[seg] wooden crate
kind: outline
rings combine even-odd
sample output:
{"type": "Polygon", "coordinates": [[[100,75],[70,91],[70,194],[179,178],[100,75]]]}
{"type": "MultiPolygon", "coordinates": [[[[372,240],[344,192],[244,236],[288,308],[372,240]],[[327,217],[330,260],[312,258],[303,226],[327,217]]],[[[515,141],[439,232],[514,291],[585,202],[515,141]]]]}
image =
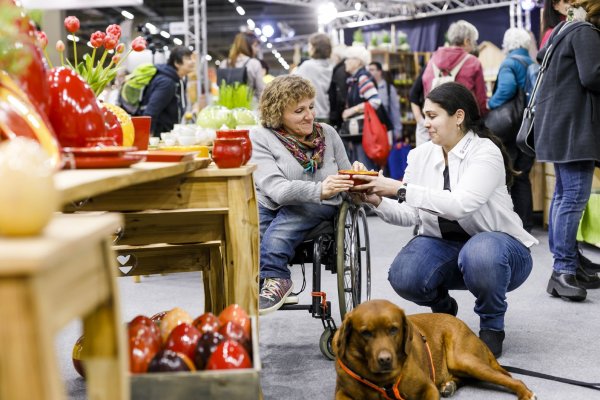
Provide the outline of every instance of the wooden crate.
{"type": "Polygon", "coordinates": [[[249,369],[210,371],[200,371],[189,373],[159,373],[137,374],[131,375],[131,400],[162,400],[167,399],[190,400],[202,399],[221,400],[254,400],[262,398],[260,386],[260,376],[261,366],[259,354],[257,318],[251,317],[252,329],[253,368],[249,369]]]}

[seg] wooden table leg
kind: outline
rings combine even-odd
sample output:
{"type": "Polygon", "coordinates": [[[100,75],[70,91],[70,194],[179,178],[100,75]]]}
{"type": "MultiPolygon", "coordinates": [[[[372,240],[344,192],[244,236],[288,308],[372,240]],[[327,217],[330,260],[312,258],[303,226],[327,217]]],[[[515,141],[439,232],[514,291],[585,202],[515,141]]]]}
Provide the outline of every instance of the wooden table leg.
{"type": "Polygon", "coordinates": [[[88,398],[109,400],[118,399],[129,399],[130,390],[127,369],[127,361],[125,357],[125,334],[120,315],[118,292],[116,284],[116,273],[117,267],[110,243],[104,242],[104,264],[106,268],[105,278],[109,280],[110,295],[106,302],[100,305],[91,313],[83,319],[85,342],[82,355],[82,359],[87,372],[87,382],[88,398]],[[119,358],[119,352],[123,356],[119,358]]]}
{"type": "Polygon", "coordinates": [[[250,176],[239,178],[229,178],[228,183],[229,214],[226,219],[227,229],[226,251],[227,257],[227,290],[230,296],[229,301],[237,303],[251,315],[257,315],[258,309],[258,296],[257,283],[259,266],[258,261],[258,220],[256,206],[252,205],[253,201],[248,201],[248,184],[250,184],[251,200],[255,198],[250,176]]]}
{"type": "Polygon", "coordinates": [[[8,307],[0,307],[0,342],[2,346],[0,353],[0,399],[61,399],[64,395],[64,390],[55,354],[54,331],[50,325],[46,326],[39,320],[40,316],[33,304],[32,298],[35,294],[29,280],[17,278],[0,282],[0,303],[12,305],[8,307]]]}

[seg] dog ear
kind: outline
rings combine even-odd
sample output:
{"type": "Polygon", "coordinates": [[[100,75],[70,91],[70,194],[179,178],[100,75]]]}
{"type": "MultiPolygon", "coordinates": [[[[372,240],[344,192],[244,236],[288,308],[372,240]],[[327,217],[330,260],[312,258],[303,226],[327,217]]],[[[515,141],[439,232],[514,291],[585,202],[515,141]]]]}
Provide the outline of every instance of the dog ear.
{"type": "Polygon", "coordinates": [[[336,333],[333,340],[333,349],[337,357],[340,358],[344,356],[352,333],[352,320],[353,310],[352,312],[347,313],[342,324],[340,328],[336,333]]]}
{"type": "Polygon", "coordinates": [[[407,357],[412,347],[413,334],[413,330],[412,326],[403,310],[400,310],[401,316],[403,336],[401,348],[405,355],[407,357]]]}

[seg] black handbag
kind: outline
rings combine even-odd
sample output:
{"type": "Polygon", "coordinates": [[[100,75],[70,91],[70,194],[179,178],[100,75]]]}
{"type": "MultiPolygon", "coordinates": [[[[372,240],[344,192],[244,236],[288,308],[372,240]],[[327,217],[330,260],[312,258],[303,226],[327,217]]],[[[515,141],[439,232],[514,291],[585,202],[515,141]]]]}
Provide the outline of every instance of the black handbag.
{"type": "MultiPolygon", "coordinates": [[[[505,145],[514,144],[523,116],[523,113],[526,106],[526,96],[524,90],[517,86],[517,91],[512,99],[498,107],[489,111],[485,118],[485,124],[494,134],[500,138],[505,145]]],[[[526,69],[528,64],[516,57],[511,57],[521,63],[526,69]]],[[[517,76],[513,69],[513,75],[517,76]]]]}

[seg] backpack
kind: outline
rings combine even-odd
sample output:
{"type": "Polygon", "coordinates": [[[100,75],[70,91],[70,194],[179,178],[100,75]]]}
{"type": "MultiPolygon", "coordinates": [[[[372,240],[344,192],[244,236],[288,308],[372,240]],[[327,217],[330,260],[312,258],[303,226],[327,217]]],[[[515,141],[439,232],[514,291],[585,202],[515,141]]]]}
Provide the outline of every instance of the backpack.
{"type": "Polygon", "coordinates": [[[157,68],[151,63],[144,63],[136,67],[131,74],[127,75],[120,92],[120,104],[130,115],[139,115],[144,110],[141,104],[145,89],[153,79],[157,72],[157,68]]]}
{"type": "Polygon", "coordinates": [[[445,83],[454,82],[457,75],[463,65],[470,56],[469,54],[466,54],[460,62],[453,68],[450,71],[446,70],[440,70],[437,66],[433,61],[431,62],[433,70],[434,77],[432,81],[430,91],[439,86],[445,83]],[[444,72],[447,75],[443,75],[444,72]]]}
{"type": "Polygon", "coordinates": [[[247,74],[247,70],[246,66],[251,59],[250,57],[240,68],[221,68],[217,69],[217,85],[222,85],[224,81],[224,83],[230,85],[235,84],[233,83],[247,84],[248,79],[247,74]]]}

